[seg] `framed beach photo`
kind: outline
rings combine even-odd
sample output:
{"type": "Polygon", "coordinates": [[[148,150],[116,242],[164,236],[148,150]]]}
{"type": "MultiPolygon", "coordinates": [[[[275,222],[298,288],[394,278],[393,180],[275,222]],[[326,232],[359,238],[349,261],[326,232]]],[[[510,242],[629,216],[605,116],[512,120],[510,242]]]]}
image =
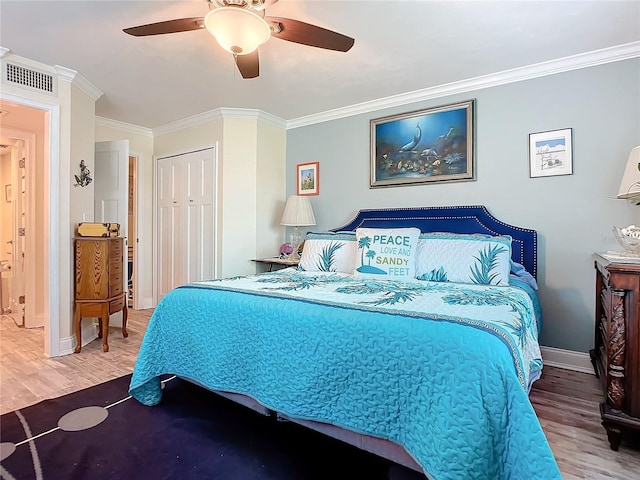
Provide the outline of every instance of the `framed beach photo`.
{"type": "Polygon", "coordinates": [[[474,117],[475,99],[463,102],[371,120],[370,125],[371,146],[370,159],[370,188],[432,183],[438,182],[475,180],[475,138],[474,117]]]}
{"type": "Polygon", "coordinates": [[[562,129],[530,134],[529,137],[529,152],[530,174],[530,178],[572,174],[572,128],[562,129]]]}
{"type": "Polygon", "coordinates": [[[314,195],[319,195],[319,162],[310,162],[310,163],[297,164],[297,196],[314,195]]]}

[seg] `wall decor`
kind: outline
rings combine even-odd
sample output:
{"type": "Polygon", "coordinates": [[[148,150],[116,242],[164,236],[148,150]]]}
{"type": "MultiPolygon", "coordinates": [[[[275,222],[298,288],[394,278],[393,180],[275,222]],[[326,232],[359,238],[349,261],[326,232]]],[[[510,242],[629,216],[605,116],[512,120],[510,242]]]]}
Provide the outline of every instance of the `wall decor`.
{"type": "Polygon", "coordinates": [[[530,174],[530,178],[572,174],[572,128],[563,129],[529,134],[529,152],[530,174]]]}
{"type": "Polygon", "coordinates": [[[310,163],[297,164],[297,196],[315,195],[319,195],[319,162],[310,162],[310,163]]]}
{"type": "Polygon", "coordinates": [[[92,178],[89,170],[84,160],[81,160],[79,165],[80,169],[80,175],[74,175],[76,182],[74,186],[79,186],[84,187],[88,185],[92,182],[92,178]]]}
{"type": "Polygon", "coordinates": [[[371,149],[370,156],[370,188],[419,184],[448,181],[466,181],[475,179],[475,129],[474,124],[475,98],[468,101],[375,119],[370,122],[371,149]]]}
{"type": "Polygon", "coordinates": [[[11,203],[12,199],[12,185],[10,184],[6,184],[5,187],[5,200],[7,203],[11,203]]]}

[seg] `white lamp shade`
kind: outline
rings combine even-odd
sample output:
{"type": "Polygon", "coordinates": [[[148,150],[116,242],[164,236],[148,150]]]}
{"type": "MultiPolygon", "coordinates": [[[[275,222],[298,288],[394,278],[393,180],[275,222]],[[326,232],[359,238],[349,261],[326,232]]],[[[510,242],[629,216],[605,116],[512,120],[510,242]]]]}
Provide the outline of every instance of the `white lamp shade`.
{"type": "Polygon", "coordinates": [[[288,226],[306,226],[317,225],[311,203],[308,197],[292,195],[287,199],[281,220],[281,225],[288,226]]]}
{"type": "Polygon", "coordinates": [[[258,47],[269,39],[271,34],[269,26],[263,18],[253,12],[237,7],[220,7],[208,12],[204,19],[205,26],[223,48],[231,53],[238,55],[245,55],[255,51],[258,47]]]}
{"type": "Polygon", "coordinates": [[[631,151],[624,172],[617,197],[619,199],[640,199],[640,146],[636,146],[631,151]]]}

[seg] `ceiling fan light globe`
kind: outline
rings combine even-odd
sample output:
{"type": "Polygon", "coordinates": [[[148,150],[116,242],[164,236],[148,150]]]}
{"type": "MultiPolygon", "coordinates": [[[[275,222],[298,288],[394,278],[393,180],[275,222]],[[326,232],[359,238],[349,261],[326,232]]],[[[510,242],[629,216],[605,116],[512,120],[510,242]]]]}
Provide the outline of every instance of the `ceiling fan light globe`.
{"type": "Polygon", "coordinates": [[[235,55],[245,55],[254,51],[269,39],[271,34],[269,26],[263,18],[256,14],[248,10],[235,7],[221,7],[210,11],[204,18],[204,24],[207,29],[215,38],[222,48],[235,55]]]}

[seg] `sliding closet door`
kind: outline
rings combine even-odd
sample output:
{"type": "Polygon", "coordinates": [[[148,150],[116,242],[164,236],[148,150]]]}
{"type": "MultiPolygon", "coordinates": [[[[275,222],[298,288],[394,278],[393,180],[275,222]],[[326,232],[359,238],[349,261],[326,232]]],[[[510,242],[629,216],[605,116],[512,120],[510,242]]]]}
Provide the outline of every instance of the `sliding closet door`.
{"type": "Polygon", "coordinates": [[[158,300],[175,287],[196,281],[213,278],[215,270],[215,208],[216,186],[214,149],[210,148],[175,156],[159,158],[157,164],[157,198],[158,284],[158,300]]]}

